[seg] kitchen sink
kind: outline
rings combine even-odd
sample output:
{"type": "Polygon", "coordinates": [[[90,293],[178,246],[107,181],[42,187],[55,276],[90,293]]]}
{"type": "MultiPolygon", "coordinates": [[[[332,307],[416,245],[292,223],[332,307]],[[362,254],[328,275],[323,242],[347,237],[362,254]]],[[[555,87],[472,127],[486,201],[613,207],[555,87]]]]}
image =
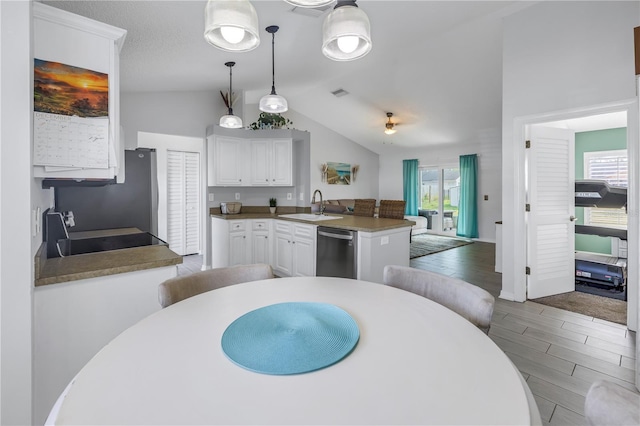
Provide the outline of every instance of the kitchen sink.
{"type": "Polygon", "coordinates": [[[144,231],[144,233],[138,233],[78,239],[62,239],[57,241],[61,256],[67,256],[108,251],[154,245],[167,245],[167,243],[151,234],[144,231]]]}
{"type": "Polygon", "coordinates": [[[280,217],[286,218],[303,220],[310,221],[319,221],[337,219],[342,219],[342,216],[331,216],[315,214],[303,213],[299,213],[295,214],[289,214],[277,215],[280,217]]]}

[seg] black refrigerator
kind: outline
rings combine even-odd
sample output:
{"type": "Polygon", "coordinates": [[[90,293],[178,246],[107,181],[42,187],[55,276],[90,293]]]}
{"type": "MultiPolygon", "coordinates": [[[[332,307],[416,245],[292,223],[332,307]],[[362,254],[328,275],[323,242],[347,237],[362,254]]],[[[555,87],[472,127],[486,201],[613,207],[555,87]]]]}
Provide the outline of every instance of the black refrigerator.
{"type": "Polygon", "coordinates": [[[73,211],[76,225],[69,231],[74,232],[93,230],[134,227],[157,236],[157,220],[158,194],[156,152],[150,149],[125,150],[125,182],[119,184],[115,183],[102,186],[67,186],[55,187],[55,210],[59,212],[68,211],[73,211]]]}

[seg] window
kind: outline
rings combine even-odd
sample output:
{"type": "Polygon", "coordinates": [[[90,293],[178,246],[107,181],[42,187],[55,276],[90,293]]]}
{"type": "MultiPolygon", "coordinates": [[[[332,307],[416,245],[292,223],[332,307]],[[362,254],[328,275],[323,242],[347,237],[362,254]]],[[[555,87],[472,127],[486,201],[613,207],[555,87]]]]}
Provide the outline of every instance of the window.
{"type": "MultiPolygon", "coordinates": [[[[586,179],[604,180],[612,186],[628,188],[628,159],[626,150],[616,150],[614,151],[602,151],[586,152],[584,155],[584,175],[586,179]]],[[[591,208],[585,208],[585,225],[609,227],[627,229],[627,214],[624,208],[617,209],[591,208]]]]}
{"type": "Polygon", "coordinates": [[[455,234],[458,216],[458,207],[460,178],[459,167],[420,167],[421,198],[420,209],[433,211],[437,212],[438,217],[442,218],[439,222],[440,226],[434,229],[438,231],[455,234]]]}

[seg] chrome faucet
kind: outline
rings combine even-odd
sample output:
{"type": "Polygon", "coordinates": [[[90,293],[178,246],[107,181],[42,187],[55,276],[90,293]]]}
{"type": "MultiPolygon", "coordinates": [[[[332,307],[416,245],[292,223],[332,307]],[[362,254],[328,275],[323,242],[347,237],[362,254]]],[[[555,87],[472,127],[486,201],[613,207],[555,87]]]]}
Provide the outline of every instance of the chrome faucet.
{"type": "Polygon", "coordinates": [[[316,193],[318,193],[320,197],[320,215],[323,215],[325,207],[323,202],[323,198],[322,194],[320,190],[316,189],[313,194],[311,202],[313,205],[316,201],[315,202],[316,193]]]}

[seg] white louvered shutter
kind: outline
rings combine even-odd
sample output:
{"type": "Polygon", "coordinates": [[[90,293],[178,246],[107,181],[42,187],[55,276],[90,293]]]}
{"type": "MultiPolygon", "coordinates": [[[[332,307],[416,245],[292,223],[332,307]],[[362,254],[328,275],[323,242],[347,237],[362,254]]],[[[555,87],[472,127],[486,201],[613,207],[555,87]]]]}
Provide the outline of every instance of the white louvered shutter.
{"type": "Polygon", "coordinates": [[[199,153],[167,150],[167,205],[168,209],[167,222],[167,239],[171,249],[181,255],[194,254],[200,251],[200,157],[199,153]]]}

